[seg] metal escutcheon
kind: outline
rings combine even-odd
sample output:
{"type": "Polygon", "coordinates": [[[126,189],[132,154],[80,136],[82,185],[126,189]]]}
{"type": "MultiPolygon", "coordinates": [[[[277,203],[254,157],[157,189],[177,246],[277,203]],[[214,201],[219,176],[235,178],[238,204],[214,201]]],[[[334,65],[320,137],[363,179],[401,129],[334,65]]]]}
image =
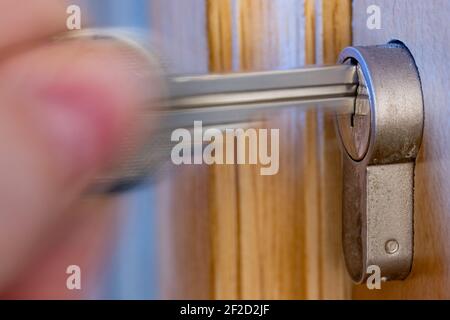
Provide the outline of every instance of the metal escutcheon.
{"type": "Polygon", "coordinates": [[[348,47],[340,55],[339,62],[357,65],[359,86],[353,115],[337,115],[337,127],[344,151],[343,169],[343,247],[347,269],[354,282],[361,283],[370,275],[368,268],[372,266],[378,266],[383,280],[400,280],[406,278],[411,270],[413,258],[413,246],[414,176],[415,162],[422,139],[423,125],[423,100],[420,79],[413,57],[405,46],[397,41],[386,45],[365,47],[348,47]]]}

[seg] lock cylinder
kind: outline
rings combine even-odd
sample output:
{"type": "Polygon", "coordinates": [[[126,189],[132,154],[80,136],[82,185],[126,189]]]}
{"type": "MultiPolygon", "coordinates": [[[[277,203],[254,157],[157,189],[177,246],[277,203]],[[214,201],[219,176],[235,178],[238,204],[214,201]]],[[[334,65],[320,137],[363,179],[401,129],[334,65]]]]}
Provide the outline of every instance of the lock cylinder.
{"type": "Polygon", "coordinates": [[[337,127],[343,149],[343,243],[345,259],[348,271],[355,282],[361,283],[371,274],[367,271],[374,266],[379,269],[384,280],[400,280],[406,278],[412,268],[413,250],[414,173],[416,159],[422,139],[423,123],[423,102],[420,78],[412,55],[404,45],[398,42],[380,46],[352,47],[346,49],[340,54],[339,62],[356,65],[358,77],[358,94],[355,100],[355,107],[353,115],[337,115],[337,127]]]}

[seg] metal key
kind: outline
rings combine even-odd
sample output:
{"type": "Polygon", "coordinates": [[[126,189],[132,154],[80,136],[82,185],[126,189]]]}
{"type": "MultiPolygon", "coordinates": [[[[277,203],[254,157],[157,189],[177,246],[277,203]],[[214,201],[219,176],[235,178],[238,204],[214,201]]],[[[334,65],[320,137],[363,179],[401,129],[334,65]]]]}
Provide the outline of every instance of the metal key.
{"type": "Polygon", "coordinates": [[[180,127],[192,125],[193,121],[202,121],[206,125],[216,125],[240,122],[253,121],[259,117],[266,117],[274,112],[279,112],[281,108],[291,107],[307,109],[312,107],[331,108],[343,113],[349,113],[353,112],[357,86],[356,67],[348,65],[337,65],[335,66],[311,67],[294,70],[213,75],[177,77],[169,78],[169,92],[170,98],[168,111],[163,111],[167,116],[167,122],[161,125],[172,127],[180,127]]]}
{"type": "MultiPolygon", "coordinates": [[[[169,159],[171,145],[170,132],[175,129],[192,127],[194,121],[202,121],[205,126],[225,127],[230,125],[265,119],[285,108],[296,108],[306,110],[310,108],[328,108],[336,114],[337,128],[344,152],[343,235],[344,253],[348,271],[354,281],[360,283],[367,278],[368,267],[378,266],[385,280],[404,279],[410,272],[413,256],[413,219],[414,165],[422,139],[423,121],[423,104],[420,80],[413,58],[402,43],[391,43],[383,46],[351,47],[344,50],[337,65],[280,71],[172,77],[168,79],[168,100],[156,102],[152,109],[142,109],[142,125],[154,118],[159,119],[159,129],[151,138],[136,148],[137,152],[124,159],[119,165],[96,180],[93,185],[94,190],[104,192],[123,191],[145,178],[163,162],[169,159]]],[[[116,32],[88,31],[71,37],[97,37],[117,40],[144,56],[149,56],[145,48],[116,32]]]]}
{"type": "MultiPolygon", "coordinates": [[[[90,188],[91,192],[111,192],[124,191],[138,184],[149,177],[154,176],[163,163],[170,160],[170,150],[173,145],[170,139],[170,133],[177,128],[191,128],[195,121],[202,121],[203,125],[224,128],[228,125],[242,124],[266,119],[286,108],[308,109],[319,108],[346,114],[353,114],[358,81],[355,66],[341,64],[321,67],[315,66],[300,69],[215,75],[173,76],[166,78],[167,99],[148,102],[149,106],[142,108],[138,126],[145,127],[147,123],[157,124],[157,130],[152,130],[150,137],[137,147],[131,137],[122,148],[128,156],[98,177],[90,188]],[[137,150],[130,154],[129,150],[137,150]]],[[[120,29],[87,29],[80,31],[70,32],[58,38],[59,41],[75,39],[106,40],[113,40],[134,54],[148,60],[149,68],[157,67],[157,58],[139,34],[120,29]]]]}

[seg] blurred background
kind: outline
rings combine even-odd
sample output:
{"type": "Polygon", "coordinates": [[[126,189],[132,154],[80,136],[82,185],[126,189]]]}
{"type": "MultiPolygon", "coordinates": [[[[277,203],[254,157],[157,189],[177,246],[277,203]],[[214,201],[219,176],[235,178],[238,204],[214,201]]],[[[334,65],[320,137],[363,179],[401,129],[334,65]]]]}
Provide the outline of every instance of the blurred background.
{"type": "MultiPolygon", "coordinates": [[[[115,249],[110,261],[105,261],[104,277],[98,287],[98,291],[92,293],[92,298],[109,299],[155,299],[159,297],[159,287],[157,273],[157,251],[155,230],[156,226],[154,189],[151,185],[146,185],[125,195],[125,208],[121,217],[119,233],[116,239],[115,249]]],[[[93,1],[82,1],[78,3],[81,7],[83,12],[88,12],[93,25],[101,27],[118,27],[137,28],[145,30],[149,29],[150,8],[148,0],[97,0],[93,1]]]]}

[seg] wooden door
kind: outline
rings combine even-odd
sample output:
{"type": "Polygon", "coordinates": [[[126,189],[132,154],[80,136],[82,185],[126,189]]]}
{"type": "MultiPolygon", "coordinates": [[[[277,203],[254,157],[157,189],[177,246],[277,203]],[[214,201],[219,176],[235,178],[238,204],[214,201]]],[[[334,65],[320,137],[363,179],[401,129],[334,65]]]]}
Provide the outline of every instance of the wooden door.
{"type": "Polygon", "coordinates": [[[450,64],[448,59],[450,50],[450,2],[446,0],[423,1],[417,0],[359,0],[354,2],[353,15],[353,42],[358,45],[380,44],[395,39],[403,41],[414,55],[421,77],[424,97],[425,121],[423,142],[417,162],[415,179],[414,258],[412,272],[406,281],[382,284],[382,289],[369,291],[363,286],[354,287],[353,298],[380,298],[411,299],[450,298],[450,211],[450,87],[450,64]],[[371,5],[378,5],[381,15],[381,29],[367,29],[367,8],[371,5]]]}
{"type": "MultiPolygon", "coordinates": [[[[341,253],[340,214],[341,189],[340,154],[331,117],[326,114],[288,110],[258,125],[280,129],[280,172],[274,176],[259,176],[259,167],[222,165],[171,167],[160,184],[161,284],[164,298],[215,299],[283,299],[349,298],[351,285],[345,270],[341,253]]],[[[162,35],[161,42],[174,73],[222,72],[292,68],[314,63],[334,63],[340,50],[351,43],[351,2],[347,0],[152,0],[152,28],[162,35]]]]}

